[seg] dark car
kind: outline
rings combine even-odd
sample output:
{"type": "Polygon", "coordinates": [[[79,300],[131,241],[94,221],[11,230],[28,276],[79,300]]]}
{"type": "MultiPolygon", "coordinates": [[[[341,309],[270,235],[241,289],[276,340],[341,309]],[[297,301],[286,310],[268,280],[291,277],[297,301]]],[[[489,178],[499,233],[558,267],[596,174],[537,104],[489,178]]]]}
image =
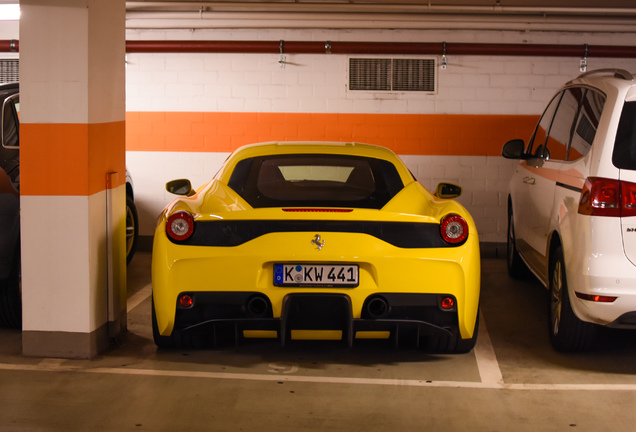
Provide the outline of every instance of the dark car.
{"type": "MultiPolygon", "coordinates": [[[[0,96],[2,120],[0,135],[2,139],[0,149],[0,326],[16,328],[21,326],[20,253],[20,219],[19,128],[19,83],[14,83],[0,84],[0,96]]],[[[131,260],[134,253],[138,230],[138,220],[134,200],[132,181],[128,173],[126,173],[126,245],[127,263],[131,260]]]]}
{"type": "Polygon", "coordinates": [[[2,101],[2,124],[1,128],[2,144],[0,148],[0,291],[0,326],[18,327],[21,322],[20,279],[20,234],[19,223],[20,197],[19,154],[19,123],[18,119],[19,105],[19,88],[17,83],[0,85],[0,101],[2,101]]]}

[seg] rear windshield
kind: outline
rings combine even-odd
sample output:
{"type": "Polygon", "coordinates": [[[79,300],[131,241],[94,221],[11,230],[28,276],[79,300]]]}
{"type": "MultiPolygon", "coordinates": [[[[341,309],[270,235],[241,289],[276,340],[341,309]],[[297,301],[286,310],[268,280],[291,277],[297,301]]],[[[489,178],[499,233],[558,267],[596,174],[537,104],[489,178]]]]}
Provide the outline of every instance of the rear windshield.
{"type": "Polygon", "coordinates": [[[238,163],[229,181],[229,186],[253,207],[291,207],[300,206],[369,208],[380,209],[401,190],[404,186],[394,165],[384,160],[352,156],[312,154],[276,155],[247,159],[238,163]]]}
{"type": "Polygon", "coordinates": [[[618,168],[632,170],[636,170],[636,102],[626,102],[622,112],[616,137],[612,160],[614,165],[618,168]]]}

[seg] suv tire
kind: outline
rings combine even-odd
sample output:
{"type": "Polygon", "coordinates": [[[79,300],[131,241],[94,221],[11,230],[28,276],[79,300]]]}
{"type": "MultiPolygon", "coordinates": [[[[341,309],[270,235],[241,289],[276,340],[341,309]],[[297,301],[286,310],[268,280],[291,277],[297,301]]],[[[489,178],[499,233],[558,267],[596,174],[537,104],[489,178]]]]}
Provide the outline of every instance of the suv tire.
{"type": "Polygon", "coordinates": [[[574,352],[589,349],[593,342],[598,329],[596,325],[580,320],[575,314],[571,306],[568,289],[562,247],[559,246],[553,253],[550,261],[549,300],[549,313],[550,339],[553,346],[559,352],[574,352]]]}

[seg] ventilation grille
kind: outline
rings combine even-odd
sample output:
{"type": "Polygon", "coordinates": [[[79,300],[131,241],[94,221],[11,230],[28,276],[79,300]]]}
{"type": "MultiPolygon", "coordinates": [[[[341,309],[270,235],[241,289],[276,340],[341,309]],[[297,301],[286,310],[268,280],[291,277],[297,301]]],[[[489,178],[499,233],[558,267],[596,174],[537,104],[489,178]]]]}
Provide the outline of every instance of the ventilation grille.
{"type": "Polygon", "coordinates": [[[0,83],[15,82],[19,82],[19,59],[0,59],[0,83]]]}
{"type": "Polygon", "coordinates": [[[435,59],[376,59],[350,58],[349,63],[349,89],[356,91],[385,91],[406,92],[410,91],[425,92],[435,92],[435,59]]]}

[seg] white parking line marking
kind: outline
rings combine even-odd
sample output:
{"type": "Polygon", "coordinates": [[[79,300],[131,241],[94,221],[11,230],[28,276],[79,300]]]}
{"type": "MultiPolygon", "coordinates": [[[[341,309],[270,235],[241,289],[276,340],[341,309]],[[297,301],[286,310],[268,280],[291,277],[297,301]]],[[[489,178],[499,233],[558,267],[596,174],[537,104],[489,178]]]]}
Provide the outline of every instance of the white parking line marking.
{"type": "MultiPolygon", "coordinates": [[[[441,388],[464,388],[494,390],[557,391],[636,391],[636,384],[505,384],[483,316],[480,315],[480,328],[477,343],[474,350],[480,381],[445,381],[367,378],[306,376],[292,375],[298,371],[298,365],[290,363],[280,364],[273,363],[268,365],[270,374],[254,374],[174,370],[163,370],[124,368],[93,368],[74,365],[63,359],[44,358],[36,364],[22,364],[0,363],[0,370],[36,372],[65,372],[141,376],[240,380],[249,381],[334,384],[392,386],[441,388]]],[[[151,296],[152,288],[149,283],[128,299],[127,309],[129,312],[151,296]]]]}
{"type": "Polygon", "coordinates": [[[482,383],[487,384],[501,385],[504,383],[503,378],[489,334],[482,314],[480,312],[480,325],[477,342],[474,348],[474,353],[478,369],[482,383]]]}
{"type": "Polygon", "coordinates": [[[45,358],[40,361],[37,365],[38,368],[42,370],[47,370],[54,371],[59,370],[62,364],[65,360],[64,359],[54,358],[45,358]]]}
{"type": "Polygon", "coordinates": [[[102,374],[125,375],[209,379],[223,379],[253,381],[312,383],[328,384],[370,385],[441,388],[464,388],[494,390],[556,391],[636,391],[636,384],[501,384],[482,382],[450,381],[437,381],[415,380],[358,378],[281,375],[249,374],[194,371],[179,371],[125,368],[83,368],[65,365],[56,366],[54,362],[44,361],[44,365],[40,364],[32,365],[4,364],[0,363],[0,370],[23,371],[91,373],[102,374]]]}
{"type": "Polygon", "coordinates": [[[151,284],[148,284],[139,291],[130,297],[127,301],[127,311],[128,313],[144,301],[151,296],[152,288],[151,284]]]}
{"type": "Polygon", "coordinates": [[[277,373],[290,374],[296,373],[299,369],[299,364],[288,362],[290,363],[271,363],[267,366],[269,367],[268,372],[275,374],[277,373]]]}

